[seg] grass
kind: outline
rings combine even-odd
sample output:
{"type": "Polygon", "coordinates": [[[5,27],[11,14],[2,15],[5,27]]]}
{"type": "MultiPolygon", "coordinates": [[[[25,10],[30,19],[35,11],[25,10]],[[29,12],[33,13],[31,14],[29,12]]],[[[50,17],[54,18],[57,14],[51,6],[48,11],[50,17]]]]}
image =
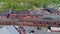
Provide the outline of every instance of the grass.
{"type": "Polygon", "coordinates": [[[3,11],[3,10],[11,8],[11,9],[18,10],[25,10],[34,8],[36,8],[32,6],[36,6],[38,8],[42,7],[43,8],[50,4],[54,3],[55,4],[60,4],[60,0],[0,0],[0,4],[0,7],[2,5],[2,10],[0,8],[0,11],[3,11]],[[29,4],[26,6],[25,5],[27,4],[21,5],[22,2],[27,3],[29,4]],[[4,4],[2,4],[1,3],[2,2],[4,2],[4,4]]]}

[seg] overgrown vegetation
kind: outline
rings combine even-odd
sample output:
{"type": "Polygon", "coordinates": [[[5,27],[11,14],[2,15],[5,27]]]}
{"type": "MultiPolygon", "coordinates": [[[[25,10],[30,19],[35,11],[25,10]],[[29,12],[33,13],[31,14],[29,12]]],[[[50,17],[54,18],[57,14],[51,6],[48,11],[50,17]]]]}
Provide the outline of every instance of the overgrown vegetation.
{"type": "Polygon", "coordinates": [[[52,3],[56,4],[60,4],[60,0],[0,0],[0,7],[1,5],[0,11],[3,11],[9,9],[9,8],[15,10],[23,10],[32,9],[36,7],[39,8],[44,8],[48,5],[52,3]]]}

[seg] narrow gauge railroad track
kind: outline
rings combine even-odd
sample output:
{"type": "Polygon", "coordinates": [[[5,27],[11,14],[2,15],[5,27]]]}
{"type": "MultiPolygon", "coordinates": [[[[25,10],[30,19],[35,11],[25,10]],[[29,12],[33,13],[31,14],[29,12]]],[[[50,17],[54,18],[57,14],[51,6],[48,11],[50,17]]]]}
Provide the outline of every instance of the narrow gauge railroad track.
{"type": "Polygon", "coordinates": [[[43,26],[49,27],[47,26],[56,27],[60,27],[60,21],[58,20],[49,20],[37,19],[36,20],[30,19],[0,19],[0,25],[15,25],[28,26],[40,26],[45,27],[43,26]]]}

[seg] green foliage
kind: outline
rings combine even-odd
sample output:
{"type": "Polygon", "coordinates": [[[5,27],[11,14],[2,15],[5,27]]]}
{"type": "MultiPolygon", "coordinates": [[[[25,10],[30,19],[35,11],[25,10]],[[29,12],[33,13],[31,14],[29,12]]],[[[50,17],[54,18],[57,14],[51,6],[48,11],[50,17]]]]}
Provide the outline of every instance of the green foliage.
{"type": "Polygon", "coordinates": [[[2,7],[0,10],[0,11],[9,9],[10,8],[16,10],[23,10],[32,9],[34,5],[35,6],[39,8],[42,7],[43,8],[47,6],[47,5],[52,3],[59,4],[60,2],[60,0],[0,0],[0,3],[2,2],[4,2],[4,4],[3,5],[0,4],[0,6],[2,6],[2,7]],[[25,5],[21,5],[22,2],[28,4],[27,6],[24,4],[25,5]]]}

